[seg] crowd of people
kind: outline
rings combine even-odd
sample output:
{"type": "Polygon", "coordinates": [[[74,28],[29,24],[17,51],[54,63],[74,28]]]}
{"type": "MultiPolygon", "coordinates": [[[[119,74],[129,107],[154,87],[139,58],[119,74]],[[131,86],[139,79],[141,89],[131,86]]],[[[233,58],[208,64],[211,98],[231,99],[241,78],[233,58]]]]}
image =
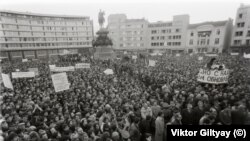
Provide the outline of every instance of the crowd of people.
{"type": "Polygon", "coordinates": [[[3,119],[0,126],[2,131],[0,134],[4,139],[4,141],[162,141],[166,140],[166,129],[168,125],[250,125],[250,75],[249,68],[250,60],[238,56],[220,55],[215,59],[224,64],[230,71],[229,79],[227,84],[211,84],[201,83],[197,81],[197,75],[199,68],[203,68],[211,58],[203,56],[203,60],[198,60],[198,55],[192,55],[170,56],[164,55],[162,56],[149,56],[149,58],[157,62],[154,67],[149,67],[145,60],[139,57],[135,60],[131,58],[110,60],[104,61],[91,59],[91,57],[85,57],[85,59],[62,59],[55,62],[43,60],[38,60],[26,62],[6,62],[2,63],[2,73],[8,74],[17,70],[28,71],[28,68],[38,68],[40,74],[33,78],[26,78],[12,79],[14,90],[5,88],[1,84],[1,118],[3,119]],[[60,92],[55,92],[51,77],[52,73],[49,68],[49,65],[54,64],[57,66],[72,66],[80,62],[87,62],[91,64],[91,69],[78,69],[71,72],[67,72],[67,76],[70,83],[70,89],[60,92]],[[102,72],[107,68],[112,69],[116,72],[112,75],[106,75],[102,72]]]}

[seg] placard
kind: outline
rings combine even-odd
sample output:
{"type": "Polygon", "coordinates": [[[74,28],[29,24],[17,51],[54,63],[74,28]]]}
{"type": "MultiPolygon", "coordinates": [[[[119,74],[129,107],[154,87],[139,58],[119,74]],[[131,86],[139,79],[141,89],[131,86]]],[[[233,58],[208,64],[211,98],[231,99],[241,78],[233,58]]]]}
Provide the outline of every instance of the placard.
{"type": "Polygon", "coordinates": [[[55,89],[55,92],[59,92],[61,91],[68,90],[70,85],[68,81],[67,75],[65,71],[64,73],[60,73],[51,75],[53,84],[55,89]]]}
{"type": "Polygon", "coordinates": [[[149,66],[155,66],[156,62],[157,61],[151,60],[149,60],[149,66]]]}
{"type": "Polygon", "coordinates": [[[8,74],[3,74],[2,72],[1,76],[2,74],[2,79],[5,87],[8,88],[12,89],[13,91],[13,86],[9,76],[8,74]]]}

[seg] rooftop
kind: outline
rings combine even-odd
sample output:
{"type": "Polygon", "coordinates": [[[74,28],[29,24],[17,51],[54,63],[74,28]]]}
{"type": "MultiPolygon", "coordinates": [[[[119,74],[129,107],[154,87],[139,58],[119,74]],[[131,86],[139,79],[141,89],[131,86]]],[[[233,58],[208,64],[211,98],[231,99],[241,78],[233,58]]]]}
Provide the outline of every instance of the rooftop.
{"type": "Polygon", "coordinates": [[[81,18],[85,18],[89,19],[89,18],[88,16],[84,16],[70,15],[63,15],[47,14],[36,13],[26,12],[20,12],[14,11],[4,10],[0,10],[0,13],[13,14],[15,14],[23,16],[33,16],[42,17],[46,17],[61,18],[79,18],[83,19],[81,18]]]}
{"type": "Polygon", "coordinates": [[[188,28],[191,29],[197,28],[197,27],[205,25],[212,25],[216,27],[220,26],[224,26],[228,21],[226,20],[224,21],[219,21],[213,22],[211,21],[205,22],[194,24],[190,24],[188,28]]]}

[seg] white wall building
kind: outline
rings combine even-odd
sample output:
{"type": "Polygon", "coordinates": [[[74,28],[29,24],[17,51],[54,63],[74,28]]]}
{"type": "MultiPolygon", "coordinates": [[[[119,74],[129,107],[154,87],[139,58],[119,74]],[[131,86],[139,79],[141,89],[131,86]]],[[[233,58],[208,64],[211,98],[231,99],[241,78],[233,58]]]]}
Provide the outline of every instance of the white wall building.
{"type": "Polygon", "coordinates": [[[205,53],[209,52],[220,53],[223,51],[226,51],[230,44],[231,31],[232,27],[232,19],[230,19],[225,21],[207,22],[195,24],[190,24],[187,31],[186,46],[188,53],[193,53],[191,52],[198,53],[205,53]]]}
{"type": "Polygon", "coordinates": [[[160,49],[166,51],[166,50],[170,52],[168,53],[180,53],[185,51],[186,41],[186,31],[189,24],[189,15],[177,15],[173,17],[173,21],[167,22],[161,22],[149,23],[148,28],[148,35],[149,45],[149,49],[155,50],[160,49]]]}
{"type": "Polygon", "coordinates": [[[80,49],[81,50],[92,47],[93,31],[93,21],[88,18],[90,17],[78,16],[52,15],[39,14],[8,11],[0,11],[0,41],[1,57],[7,57],[11,59],[18,58],[31,58],[48,57],[52,55],[57,55],[63,52],[65,49],[73,53],[77,53],[80,49]]]}
{"type": "Polygon", "coordinates": [[[113,44],[113,48],[117,50],[135,50],[146,49],[147,47],[147,28],[148,24],[147,20],[143,19],[127,19],[126,15],[124,14],[113,14],[108,16],[108,24],[109,36],[112,40],[113,44]]]}
{"type": "Polygon", "coordinates": [[[235,23],[233,30],[231,45],[231,51],[233,52],[237,52],[241,53],[246,52],[250,52],[250,5],[246,5],[242,4],[238,9],[236,14],[235,23]]]}

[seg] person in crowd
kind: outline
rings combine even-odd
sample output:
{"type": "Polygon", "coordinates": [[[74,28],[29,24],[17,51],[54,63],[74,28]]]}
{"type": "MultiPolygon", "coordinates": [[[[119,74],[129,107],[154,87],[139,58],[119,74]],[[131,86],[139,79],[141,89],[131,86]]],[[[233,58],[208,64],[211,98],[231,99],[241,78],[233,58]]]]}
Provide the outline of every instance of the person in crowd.
{"type": "Polygon", "coordinates": [[[197,125],[200,123],[203,125],[215,125],[219,124],[228,125],[236,125],[249,124],[250,98],[250,94],[249,84],[250,80],[249,68],[250,60],[239,56],[238,57],[221,54],[212,61],[210,57],[203,56],[203,60],[198,61],[198,55],[189,56],[184,54],[178,57],[170,56],[153,56],[143,55],[135,61],[114,59],[115,60],[95,60],[89,55],[67,55],[58,57],[54,56],[47,58],[26,62],[21,62],[16,60],[1,62],[2,72],[6,74],[18,71],[25,72],[32,68],[38,68],[39,74],[32,78],[10,78],[14,89],[8,89],[1,83],[0,96],[0,125],[2,133],[0,131],[0,137],[7,141],[28,141],[30,140],[47,141],[123,141],[128,140],[153,141],[162,141],[166,139],[165,135],[167,126],[164,125],[197,125]],[[196,78],[199,68],[206,66],[211,69],[216,60],[225,65],[222,69],[226,68],[230,70],[229,79],[227,84],[206,84],[198,82],[196,78]],[[55,73],[50,70],[49,65],[55,65],[59,67],[73,66],[77,63],[84,63],[91,63],[91,69],[78,69],[66,72],[71,87],[67,90],[59,92],[55,92],[51,75],[55,73]],[[106,75],[102,72],[108,68],[115,70],[114,75],[106,75]],[[148,67],[147,61],[150,59],[158,61],[154,67],[148,67]],[[211,60],[210,64],[206,65],[209,60],[211,60]]]}

